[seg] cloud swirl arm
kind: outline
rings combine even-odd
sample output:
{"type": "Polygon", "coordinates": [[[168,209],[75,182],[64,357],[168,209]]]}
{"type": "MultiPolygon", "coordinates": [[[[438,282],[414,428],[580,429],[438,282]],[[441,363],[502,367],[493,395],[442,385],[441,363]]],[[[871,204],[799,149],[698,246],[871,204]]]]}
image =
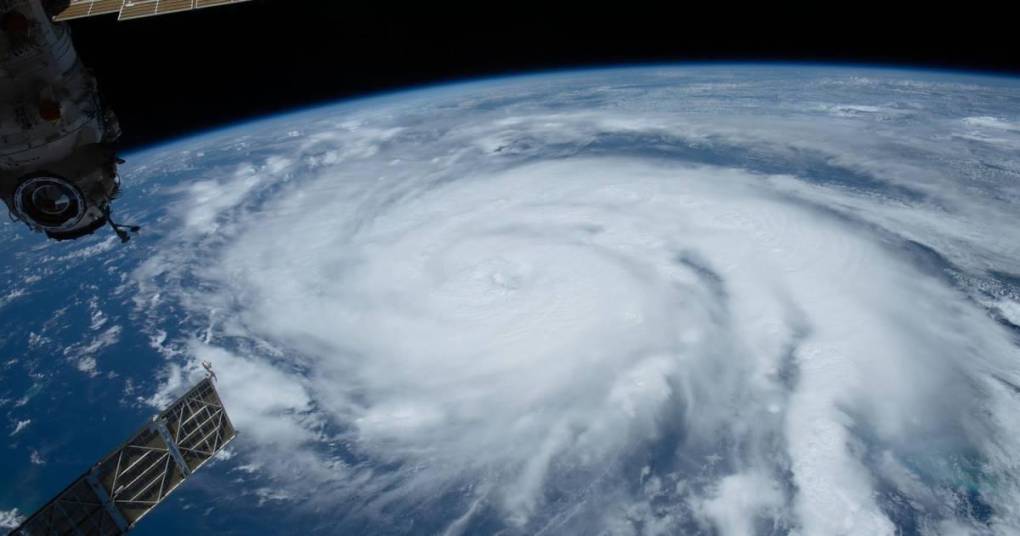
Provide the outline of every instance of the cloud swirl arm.
{"type": "Polygon", "coordinates": [[[243,448],[255,478],[286,490],[285,496],[338,512],[322,526],[387,532],[508,533],[928,534],[1009,533],[1020,529],[1020,397],[1017,287],[1020,241],[1015,233],[1020,137],[1014,118],[981,118],[1019,87],[920,81],[949,95],[950,106],[924,97],[893,72],[862,78],[839,71],[805,79],[783,70],[737,75],[721,70],[651,70],[585,73],[455,86],[272,120],[249,130],[235,143],[193,158],[222,163],[194,185],[168,193],[183,230],[164,237],[163,250],[134,272],[138,309],[154,333],[174,318],[192,324],[194,336],[153,343],[171,356],[157,400],[167,397],[207,358],[221,371],[223,396],[252,437],[243,448]],[[991,162],[1000,170],[968,179],[976,162],[991,162]],[[974,95],[973,109],[954,107],[963,93],[974,95]]]}

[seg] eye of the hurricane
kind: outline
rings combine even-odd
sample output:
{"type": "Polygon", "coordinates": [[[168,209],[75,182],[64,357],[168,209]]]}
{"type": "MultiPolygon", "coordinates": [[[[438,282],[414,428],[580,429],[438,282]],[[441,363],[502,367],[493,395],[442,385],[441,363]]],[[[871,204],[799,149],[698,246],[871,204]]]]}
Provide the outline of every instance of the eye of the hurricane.
{"type": "Polygon", "coordinates": [[[471,270],[471,277],[476,280],[487,283],[493,290],[506,294],[522,288],[527,283],[527,279],[532,271],[530,266],[512,262],[502,257],[484,259],[471,270]]]}
{"type": "MultiPolygon", "coordinates": [[[[442,301],[436,302],[434,314],[444,315],[455,314],[468,322],[477,319],[493,325],[503,322],[503,328],[522,323],[538,329],[542,323],[559,322],[570,325],[593,319],[589,312],[604,308],[607,300],[624,300],[625,296],[616,295],[634,281],[613,258],[599,254],[596,248],[580,244],[560,243],[556,236],[560,229],[547,228],[527,232],[525,237],[496,234],[473,235],[465,239],[455,236],[446,236],[439,240],[456,240],[453,246],[434,249],[432,254],[426,253],[424,270],[436,276],[435,285],[429,292],[442,301]]],[[[416,239],[409,235],[408,243],[416,239]]]]}

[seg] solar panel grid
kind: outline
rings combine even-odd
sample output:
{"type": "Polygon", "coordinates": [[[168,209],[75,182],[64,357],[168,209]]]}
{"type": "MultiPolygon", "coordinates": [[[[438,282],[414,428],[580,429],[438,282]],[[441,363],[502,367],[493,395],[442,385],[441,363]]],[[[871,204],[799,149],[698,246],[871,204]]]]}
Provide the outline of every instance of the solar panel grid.
{"type": "Polygon", "coordinates": [[[73,3],[54,18],[58,21],[69,20],[89,16],[92,2],[83,2],[79,3],[73,3]]]}
{"type": "Polygon", "coordinates": [[[54,21],[65,21],[74,19],[115,13],[119,13],[119,20],[128,20],[205,8],[246,2],[251,0],[70,0],[64,10],[54,17],[54,21]]]}
{"type": "Polygon", "coordinates": [[[180,11],[191,10],[195,8],[193,0],[160,0],[157,4],[157,9],[156,14],[160,14],[176,12],[180,11]]]}
{"type": "Polygon", "coordinates": [[[57,21],[63,21],[92,16],[116,13],[120,12],[125,0],[71,0],[67,7],[53,19],[57,21]]]}
{"type": "Polygon", "coordinates": [[[107,455],[14,531],[12,536],[51,536],[75,534],[103,536],[118,536],[126,532],[161,503],[198,469],[210,460],[237,436],[211,379],[205,378],[118,448],[107,455]]]}
{"type": "Polygon", "coordinates": [[[138,1],[126,0],[120,12],[119,20],[126,20],[151,16],[156,15],[158,3],[156,0],[138,1]]]}

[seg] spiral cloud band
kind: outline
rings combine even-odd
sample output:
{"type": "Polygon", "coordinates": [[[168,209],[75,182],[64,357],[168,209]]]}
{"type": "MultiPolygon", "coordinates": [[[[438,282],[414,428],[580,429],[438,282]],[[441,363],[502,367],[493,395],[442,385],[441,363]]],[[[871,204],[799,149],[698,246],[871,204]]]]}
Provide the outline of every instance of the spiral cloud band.
{"type": "Polygon", "coordinates": [[[196,180],[170,192],[145,182],[154,196],[166,196],[181,230],[162,237],[162,250],[134,272],[135,301],[156,346],[169,357],[154,404],[177,393],[208,359],[218,369],[224,398],[246,440],[237,445],[237,473],[265,503],[296,505],[319,530],[359,530],[376,533],[793,534],[1009,534],[1020,529],[1020,331],[1018,206],[1020,118],[1001,113],[1020,90],[1018,83],[909,73],[825,71],[807,76],[790,69],[704,68],[591,72],[505,80],[426,90],[286,116],[191,143],[184,162],[154,162],[141,175],[198,171],[196,180]],[[183,340],[165,336],[171,321],[194,327],[183,340]]]}

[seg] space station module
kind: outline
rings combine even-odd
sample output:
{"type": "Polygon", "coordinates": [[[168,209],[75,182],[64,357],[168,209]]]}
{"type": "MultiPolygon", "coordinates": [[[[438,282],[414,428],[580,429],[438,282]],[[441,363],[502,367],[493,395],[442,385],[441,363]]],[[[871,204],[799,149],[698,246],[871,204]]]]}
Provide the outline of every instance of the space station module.
{"type": "MultiPolygon", "coordinates": [[[[111,203],[121,189],[117,168],[119,162],[112,145],[121,134],[117,118],[103,103],[94,77],[78,58],[66,23],[53,23],[52,16],[61,8],[59,0],[0,0],[0,194],[12,218],[55,240],[74,239],[91,234],[111,221],[111,203]]],[[[114,224],[114,228],[124,240],[124,233],[114,224]]]]}

